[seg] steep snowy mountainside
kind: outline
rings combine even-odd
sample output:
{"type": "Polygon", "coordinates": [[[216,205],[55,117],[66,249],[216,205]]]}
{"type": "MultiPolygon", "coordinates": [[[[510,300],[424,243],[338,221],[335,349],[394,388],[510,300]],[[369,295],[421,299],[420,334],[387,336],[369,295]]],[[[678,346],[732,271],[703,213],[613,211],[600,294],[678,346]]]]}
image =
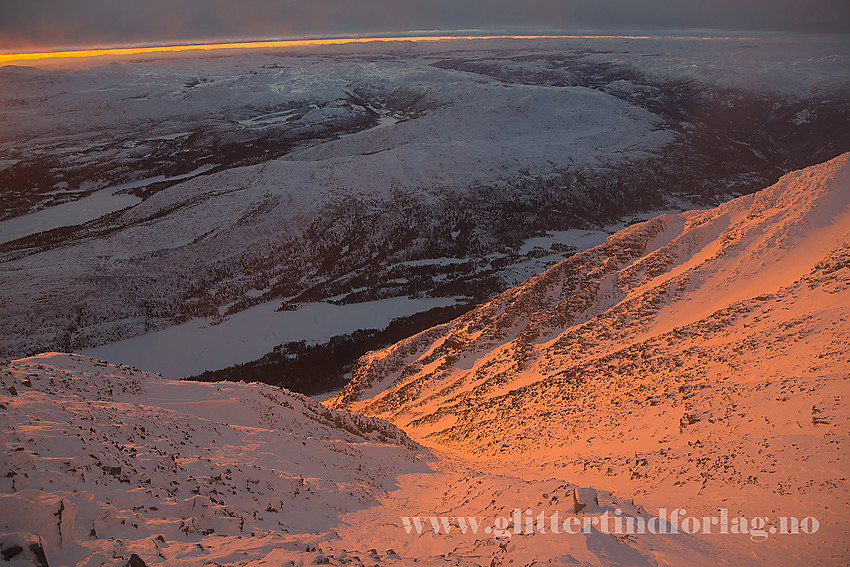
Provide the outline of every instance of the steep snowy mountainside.
{"type": "Polygon", "coordinates": [[[218,385],[172,381],[125,366],[115,366],[82,355],[47,353],[0,366],[3,488],[0,497],[0,530],[40,535],[51,566],[118,564],[135,553],[157,562],[169,558],[170,565],[189,564],[199,556],[222,563],[243,559],[245,550],[260,558],[276,547],[293,544],[287,533],[327,532],[339,526],[339,514],[373,504],[392,485],[395,474],[421,469],[426,452],[393,425],[377,419],[321,406],[305,396],[265,385],[232,384],[218,385]]]}
{"type": "MultiPolygon", "coordinates": [[[[750,302],[769,312],[772,304],[819,277],[840,291],[845,273],[841,271],[850,224],[850,177],[847,165],[850,155],[846,154],[827,163],[787,174],[775,185],[753,195],[744,196],[713,209],[665,215],[629,227],[609,237],[604,244],[576,254],[518,287],[506,292],[451,323],[429,330],[388,350],[375,352],[363,359],[357,378],[339,399],[346,404],[365,398],[361,392],[384,380],[382,387],[407,382],[390,369],[403,368],[406,379],[426,366],[434,366],[422,375],[430,381],[454,376],[465,393],[481,378],[501,373],[471,371],[494,365],[488,354],[511,355],[517,372],[536,366],[545,355],[559,353],[566,347],[580,351],[582,333],[590,332],[606,336],[587,354],[600,355],[599,347],[618,350],[705,320],[734,305],[750,302]],[[455,375],[457,368],[470,371],[455,375]]],[[[800,301],[791,311],[822,308],[821,292],[811,291],[809,301],[800,301]]],[[[827,297],[836,310],[842,307],[843,294],[827,297]]],[[[397,409],[411,410],[406,403],[397,409]]]]}
{"type": "MultiPolygon", "coordinates": [[[[710,509],[724,497],[749,512],[781,509],[801,513],[814,502],[823,502],[833,530],[847,527],[840,514],[848,509],[846,436],[850,422],[846,402],[850,363],[845,350],[850,312],[850,154],[788,175],[771,187],[712,209],[664,216],[622,230],[597,247],[579,253],[461,317],[361,359],[348,386],[331,404],[390,419],[416,438],[464,452],[491,456],[544,471],[557,467],[575,481],[591,483],[656,507],[686,501],[694,509],[710,509]]],[[[834,531],[823,542],[834,553],[840,539],[834,531]]]]}

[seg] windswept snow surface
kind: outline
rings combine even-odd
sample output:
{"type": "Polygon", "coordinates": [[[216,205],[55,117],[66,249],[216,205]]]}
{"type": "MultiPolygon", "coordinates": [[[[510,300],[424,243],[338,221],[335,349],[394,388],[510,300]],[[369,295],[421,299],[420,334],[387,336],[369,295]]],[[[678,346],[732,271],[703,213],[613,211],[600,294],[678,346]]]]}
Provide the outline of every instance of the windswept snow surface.
{"type": "Polygon", "coordinates": [[[393,488],[395,474],[424,469],[425,451],[392,425],[375,419],[327,408],[301,395],[264,385],[175,382],[125,366],[116,366],[79,355],[49,353],[8,363],[0,371],[2,385],[0,425],[4,473],[0,493],[0,532],[38,534],[51,565],[122,565],[136,552],[149,565],[245,564],[280,548],[304,552],[307,547],[292,534],[323,534],[339,528],[341,513],[374,505],[380,495],[393,488]]]}
{"type": "MultiPolygon", "coordinates": [[[[169,381],[127,366],[117,366],[79,355],[50,353],[11,362],[1,369],[0,466],[6,471],[0,479],[0,549],[12,555],[21,546],[11,565],[39,565],[29,546],[37,543],[51,567],[137,565],[139,559],[149,566],[374,565],[488,565],[501,562],[560,562],[583,565],[648,565],[715,564],[721,554],[688,534],[624,541],[592,529],[585,533],[493,535],[493,527],[511,518],[517,506],[537,506],[542,511],[591,520],[618,512],[632,518],[651,518],[647,511],[604,490],[577,486],[555,474],[538,479],[527,473],[453,454],[432,454],[386,421],[324,407],[301,395],[260,384],[210,384],[169,381]],[[477,531],[435,533],[427,517],[430,513],[479,521],[477,531]],[[425,529],[406,528],[402,518],[422,514],[425,529]],[[576,516],[574,494],[582,509],[576,516]]],[[[724,549],[721,557],[745,566],[746,557],[724,549]]]]}

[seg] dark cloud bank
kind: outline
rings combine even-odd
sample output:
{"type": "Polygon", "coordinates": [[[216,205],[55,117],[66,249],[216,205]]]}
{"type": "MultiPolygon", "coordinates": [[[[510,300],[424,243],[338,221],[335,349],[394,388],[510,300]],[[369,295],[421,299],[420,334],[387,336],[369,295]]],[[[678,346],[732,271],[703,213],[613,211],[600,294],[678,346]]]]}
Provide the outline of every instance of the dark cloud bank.
{"type": "Polygon", "coordinates": [[[272,39],[307,36],[391,34],[419,30],[506,29],[563,30],[649,30],[700,29],[850,33],[850,2],[844,0],[439,0],[115,0],[0,0],[0,50],[4,51],[233,40],[272,39]]]}

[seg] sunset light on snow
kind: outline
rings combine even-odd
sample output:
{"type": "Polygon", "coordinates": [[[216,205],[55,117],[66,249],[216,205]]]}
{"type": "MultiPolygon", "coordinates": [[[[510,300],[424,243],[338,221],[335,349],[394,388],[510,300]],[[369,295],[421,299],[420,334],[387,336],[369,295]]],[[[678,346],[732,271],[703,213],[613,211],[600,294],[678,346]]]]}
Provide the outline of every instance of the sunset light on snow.
{"type": "Polygon", "coordinates": [[[850,559],[850,358],[850,7],[846,0],[170,0],[0,0],[0,558],[14,567],[510,567],[514,566],[707,567],[833,567],[850,559]]]}

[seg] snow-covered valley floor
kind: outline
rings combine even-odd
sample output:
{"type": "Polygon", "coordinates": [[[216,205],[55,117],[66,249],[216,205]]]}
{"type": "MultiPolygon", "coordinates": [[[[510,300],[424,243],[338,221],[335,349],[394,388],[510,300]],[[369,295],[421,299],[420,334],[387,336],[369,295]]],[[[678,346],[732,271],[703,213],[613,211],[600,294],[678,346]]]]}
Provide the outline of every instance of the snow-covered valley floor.
{"type": "MultiPolygon", "coordinates": [[[[277,48],[56,61],[44,68],[9,65],[0,72],[0,358],[18,358],[46,351],[90,352],[108,359],[126,347],[172,376],[211,367],[200,362],[178,370],[144,346],[185,335],[187,322],[202,328],[274,302],[288,311],[323,302],[361,304],[411,297],[466,304],[484,301],[598,241],[571,237],[570,233],[595,234],[652,210],[706,207],[764,187],[791,169],[825,161],[850,149],[850,53],[844,37],[755,35],[692,37],[683,36],[397,41],[293,49],[277,48]]],[[[266,354],[232,341],[214,355],[222,365],[266,354]]]]}

